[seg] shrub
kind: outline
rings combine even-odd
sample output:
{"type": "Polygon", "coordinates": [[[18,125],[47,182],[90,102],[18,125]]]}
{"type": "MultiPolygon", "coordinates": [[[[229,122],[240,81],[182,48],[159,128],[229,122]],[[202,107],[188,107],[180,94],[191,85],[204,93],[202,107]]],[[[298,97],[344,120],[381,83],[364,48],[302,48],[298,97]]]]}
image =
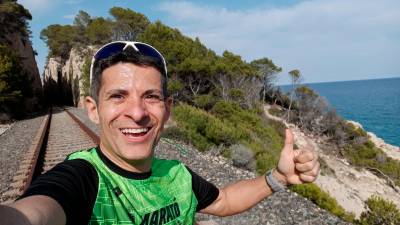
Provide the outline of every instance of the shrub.
{"type": "Polygon", "coordinates": [[[230,90],[229,88],[229,92],[228,94],[230,98],[236,101],[242,101],[244,98],[244,94],[242,90],[237,88],[231,88],[230,90]]]}
{"type": "Polygon", "coordinates": [[[327,210],[334,214],[335,215],[345,220],[350,222],[354,221],[354,214],[347,213],[337,202],[334,198],[333,198],[327,193],[320,189],[316,184],[312,183],[307,183],[309,184],[305,184],[295,185],[291,186],[290,189],[295,192],[310,200],[322,208],[327,210]]]}
{"type": "Polygon", "coordinates": [[[188,143],[189,141],[186,134],[183,130],[178,127],[174,126],[164,129],[161,135],[162,138],[166,138],[183,141],[188,143]]]}
{"type": "Polygon", "coordinates": [[[393,202],[384,200],[384,199],[378,196],[371,196],[366,202],[367,210],[361,214],[359,223],[362,225],[393,225],[400,224],[400,211],[396,207],[396,206],[393,202]]]}
{"type": "Polygon", "coordinates": [[[354,144],[346,146],[344,151],[346,158],[348,158],[350,163],[357,166],[364,167],[373,168],[377,169],[392,179],[396,185],[400,186],[400,162],[391,158],[385,156],[385,153],[380,149],[376,147],[369,141],[361,145],[354,144]]]}
{"type": "Polygon", "coordinates": [[[22,63],[19,57],[14,53],[12,49],[4,45],[0,45],[0,113],[4,113],[9,115],[10,117],[19,118],[25,115],[24,99],[32,96],[32,89],[30,80],[26,71],[21,67],[22,63]]]}
{"type": "Polygon", "coordinates": [[[219,119],[208,113],[200,109],[195,108],[190,106],[186,104],[180,104],[174,108],[173,112],[178,124],[181,128],[185,134],[187,139],[194,145],[202,151],[206,150],[213,145],[227,144],[228,145],[234,144],[236,141],[240,139],[240,135],[235,128],[228,123],[224,123],[219,119]]]}
{"type": "Polygon", "coordinates": [[[275,167],[276,166],[279,159],[279,154],[273,154],[265,152],[263,152],[256,155],[256,170],[258,174],[263,174],[267,171],[275,167]]]}
{"type": "Polygon", "coordinates": [[[215,103],[214,97],[212,95],[206,94],[208,95],[199,95],[194,98],[194,105],[198,107],[206,110],[211,108],[215,103]]]}
{"type": "Polygon", "coordinates": [[[174,80],[172,79],[168,81],[168,91],[170,95],[174,96],[178,95],[178,94],[184,87],[184,85],[178,80],[174,80]]]}
{"type": "Polygon", "coordinates": [[[81,78],[82,80],[82,96],[89,96],[90,94],[90,72],[91,58],[89,57],[85,57],[85,59],[82,70],[82,74],[81,78]]]}
{"type": "Polygon", "coordinates": [[[269,169],[276,165],[280,152],[283,146],[283,135],[284,129],[280,130],[282,125],[281,123],[275,123],[266,119],[262,116],[263,111],[258,108],[248,109],[243,109],[236,102],[219,101],[213,107],[210,112],[217,117],[226,123],[232,124],[240,134],[240,143],[248,147],[254,152],[256,161],[256,169],[258,173],[263,174],[269,169]]]}
{"type": "Polygon", "coordinates": [[[245,146],[241,144],[235,144],[230,147],[230,155],[234,166],[245,168],[251,171],[255,169],[254,154],[252,150],[245,146]]]}

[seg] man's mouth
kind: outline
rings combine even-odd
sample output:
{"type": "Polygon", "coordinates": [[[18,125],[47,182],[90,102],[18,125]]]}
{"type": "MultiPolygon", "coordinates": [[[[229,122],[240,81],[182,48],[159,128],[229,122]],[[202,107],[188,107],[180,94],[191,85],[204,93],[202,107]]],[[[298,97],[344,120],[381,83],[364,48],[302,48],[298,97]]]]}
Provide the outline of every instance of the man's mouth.
{"type": "Polygon", "coordinates": [[[121,132],[126,136],[131,137],[138,137],[146,135],[147,133],[151,128],[147,127],[145,128],[120,128],[121,132]]]}

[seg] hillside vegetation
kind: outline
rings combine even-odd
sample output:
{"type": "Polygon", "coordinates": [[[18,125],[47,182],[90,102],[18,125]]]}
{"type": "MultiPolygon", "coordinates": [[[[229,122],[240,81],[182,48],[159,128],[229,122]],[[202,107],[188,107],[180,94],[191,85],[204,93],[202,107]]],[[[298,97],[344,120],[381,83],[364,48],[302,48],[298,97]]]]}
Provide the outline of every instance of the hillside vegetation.
{"type": "Polygon", "coordinates": [[[32,97],[32,91],[31,82],[27,72],[24,70],[21,57],[16,53],[15,49],[11,48],[10,40],[8,40],[8,35],[14,34],[18,34],[23,40],[28,42],[30,33],[28,26],[28,20],[32,20],[32,17],[28,10],[14,0],[6,0],[0,2],[0,122],[8,120],[11,118],[20,118],[24,116],[25,108],[24,104],[20,104],[27,98],[32,97]]]}
{"type": "MultiPolygon", "coordinates": [[[[164,25],[161,21],[151,22],[146,16],[128,9],[113,7],[109,12],[112,18],[92,17],[86,12],[80,10],[72,25],[51,25],[41,31],[41,37],[47,44],[50,50],[48,57],[59,57],[66,61],[72,48],[86,48],[91,45],[97,47],[110,41],[117,40],[143,41],[156,47],[165,57],[168,64],[169,85],[168,89],[175,101],[173,117],[178,125],[168,128],[163,136],[180,140],[191,144],[201,151],[217,150],[224,156],[232,160],[235,165],[263,174],[276,165],[283,143],[284,124],[266,119],[261,107],[263,103],[278,104],[285,110],[275,112],[306,131],[319,136],[323,136],[337,147],[335,151],[348,159],[352,164],[362,167],[373,167],[380,170],[394,180],[399,186],[400,170],[399,163],[388,158],[368,140],[366,133],[343,120],[328,103],[310,88],[299,85],[301,74],[299,70],[293,69],[289,73],[292,79],[293,91],[285,95],[273,82],[282,69],[266,57],[247,62],[238,55],[225,50],[222,55],[218,55],[213,51],[202,44],[198,38],[192,39],[185,36],[178,30],[164,25]]],[[[353,216],[347,213],[327,194],[314,185],[299,185],[292,189],[309,198],[319,205],[346,220],[355,222],[353,216]]],[[[85,94],[88,94],[89,77],[88,73],[90,55],[87,55],[83,74],[85,94]]],[[[385,203],[378,202],[365,216],[371,215],[385,207],[385,203]]],[[[370,219],[364,219],[363,224],[370,219]]]]}

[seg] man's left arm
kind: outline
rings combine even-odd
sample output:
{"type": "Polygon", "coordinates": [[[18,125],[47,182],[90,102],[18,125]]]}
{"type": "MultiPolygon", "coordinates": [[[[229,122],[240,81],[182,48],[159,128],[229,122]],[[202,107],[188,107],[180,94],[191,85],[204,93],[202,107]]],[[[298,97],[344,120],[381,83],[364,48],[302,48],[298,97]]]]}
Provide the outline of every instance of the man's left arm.
{"type": "MultiPolygon", "coordinates": [[[[219,216],[227,216],[237,214],[247,210],[273,193],[273,191],[266,181],[265,175],[256,178],[247,180],[242,180],[220,189],[218,197],[215,201],[200,212],[219,216]]],[[[285,144],[282,150],[277,167],[273,170],[272,175],[276,181],[285,186],[293,184],[297,184],[313,182],[316,178],[319,172],[319,164],[317,155],[311,145],[298,150],[294,150],[293,147],[294,140],[292,132],[287,128],[286,133],[285,144]]]]}

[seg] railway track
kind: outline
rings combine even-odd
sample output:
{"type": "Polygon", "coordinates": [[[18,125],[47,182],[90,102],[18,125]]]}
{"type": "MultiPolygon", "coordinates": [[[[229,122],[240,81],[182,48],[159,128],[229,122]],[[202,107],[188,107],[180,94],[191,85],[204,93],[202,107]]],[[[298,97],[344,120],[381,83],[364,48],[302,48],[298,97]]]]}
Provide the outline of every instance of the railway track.
{"type": "Polygon", "coordinates": [[[14,174],[13,181],[10,185],[10,190],[4,193],[3,199],[6,201],[2,203],[12,202],[22,194],[29,186],[32,181],[39,175],[49,170],[57,164],[65,159],[67,155],[77,150],[91,148],[99,143],[99,139],[97,135],[87,127],[75,116],[67,110],[57,108],[48,114],[43,120],[29,149],[24,155],[23,159],[21,160],[19,168],[14,174]]]}

